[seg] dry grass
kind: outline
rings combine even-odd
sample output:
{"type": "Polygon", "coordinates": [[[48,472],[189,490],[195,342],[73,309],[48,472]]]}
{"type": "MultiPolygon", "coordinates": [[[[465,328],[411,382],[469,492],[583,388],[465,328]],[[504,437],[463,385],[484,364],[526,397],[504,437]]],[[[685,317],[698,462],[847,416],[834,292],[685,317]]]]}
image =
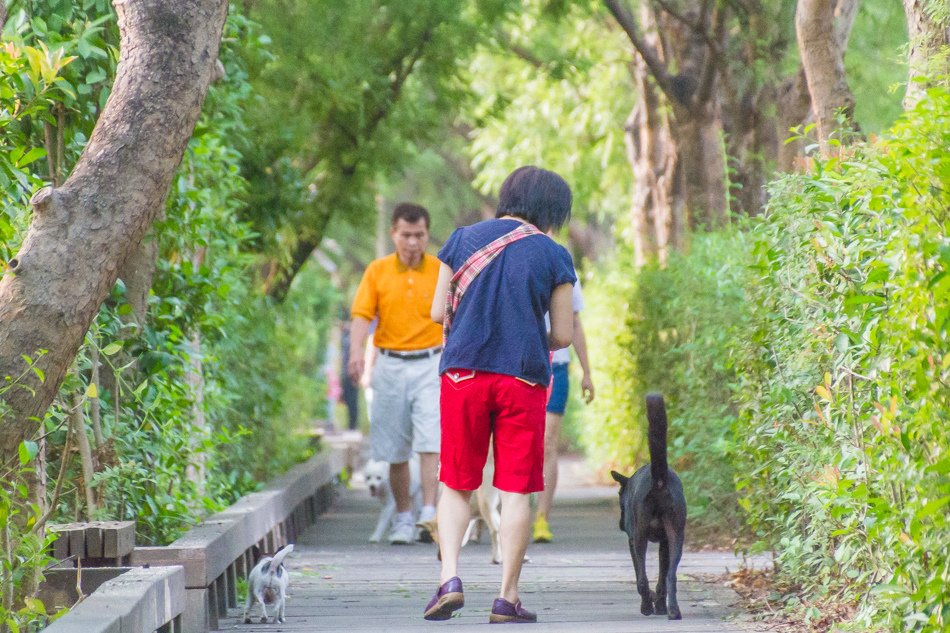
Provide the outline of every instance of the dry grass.
{"type": "Polygon", "coordinates": [[[832,633],[843,630],[839,625],[849,622],[855,614],[855,605],[829,599],[820,601],[788,600],[789,596],[799,595],[799,588],[778,582],[771,570],[742,569],[737,572],[728,574],[724,578],[725,584],[733,589],[740,597],[742,606],[756,618],[756,630],[774,631],[778,633],[832,633]]]}

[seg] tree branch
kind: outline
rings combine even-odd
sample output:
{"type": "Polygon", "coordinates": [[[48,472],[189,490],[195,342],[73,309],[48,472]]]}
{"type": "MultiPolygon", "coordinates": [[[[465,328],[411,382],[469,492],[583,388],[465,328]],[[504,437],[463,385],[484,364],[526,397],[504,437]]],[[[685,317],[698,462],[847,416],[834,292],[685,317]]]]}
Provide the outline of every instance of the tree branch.
{"type": "Polygon", "coordinates": [[[689,28],[696,33],[707,37],[706,29],[702,27],[702,18],[697,22],[693,22],[676,10],[665,0],[652,0],[652,2],[661,8],[666,13],[689,28]]]}
{"type": "Polygon", "coordinates": [[[534,55],[530,50],[512,41],[510,36],[502,29],[497,29],[496,36],[500,43],[508,50],[513,53],[519,58],[536,68],[540,69],[544,68],[545,64],[543,60],[534,55]]]}
{"type": "MultiPolygon", "coordinates": [[[[408,52],[395,56],[385,72],[387,76],[395,73],[396,75],[389,87],[390,98],[381,103],[369,118],[363,130],[351,130],[342,118],[331,118],[328,123],[342,133],[354,149],[358,149],[362,143],[370,138],[379,124],[389,115],[394,105],[398,102],[404,84],[423,55],[425,46],[430,41],[432,33],[432,27],[427,27],[415,44],[408,52]]],[[[306,160],[300,169],[303,174],[307,174],[315,168],[320,161],[320,157],[318,153],[306,160]]]]}
{"type": "Polygon", "coordinates": [[[677,100],[672,90],[672,78],[664,63],[660,61],[655,50],[646,44],[639,32],[639,28],[634,18],[621,4],[618,0],[604,0],[605,5],[627,35],[632,44],[646,64],[661,90],[672,100],[677,100]]]}
{"type": "Polygon", "coordinates": [[[321,243],[327,227],[334,214],[332,210],[335,206],[331,204],[322,204],[321,208],[325,210],[319,215],[316,223],[308,228],[308,234],[300,237],[290,255],[290,261],[286,264],[278,262],[277,267],[270,276],[271,284],[264,288],[265,293],[277,302],[282,302],[287,296],[294,279],[309,259],[313,252],[321,243]]]}
{"type": "MultiPolygon", "coordinates": [[[[280,302],[285,299],[295,277],[306,263],[313,252],[320,244],[326,229],[338,206],[332,199],[318,197],[312,204],[319,209],[316,225],[307,228],[312,236],[301,238],[292,251],[289,264],[278,263],[276,271],[271,276],[273,284],[265,288],[265,292],[276,301],[280,302]]],[[[355,133],[348,131],[353,147],[358,150],[363,143],[371,138],[380,124],[389,116],[401,97],[403,87],[426,52],[427,46],[431,41],[435,25],[427,25],[407,54],[396,57],[391,66],[396,74],[389,86],[390,98],[383,101],[370,117],[363,129],[355,133]]],[[[342,178],[351,178],[355,173],[356,165],[340,165],[342,178]]],[[[318,164],[319,159],[314,157],[303,173],[308,173],[318,164]]]]}

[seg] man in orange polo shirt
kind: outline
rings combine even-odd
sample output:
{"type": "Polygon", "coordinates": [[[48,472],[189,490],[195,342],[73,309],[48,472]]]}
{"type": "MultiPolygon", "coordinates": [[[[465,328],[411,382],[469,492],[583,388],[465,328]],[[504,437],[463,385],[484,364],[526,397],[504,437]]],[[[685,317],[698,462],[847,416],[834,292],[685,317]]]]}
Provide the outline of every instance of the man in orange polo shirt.
{"type": "Polygon", "coordinates": [[[438,259],[426,253],[430,219],[427,210],[419,205],[403,203],[396,206],[392,214],[391,234],[396,250],[394,254],[375,260],[366,268],[351,309],[352,321],[348,373],[357,382],[365,370],[364,349],[371,322],[378,317],[373,342],[380,352],[372,370],[371,383],[374,393],[370,413],[370,445],[373,459],[390,462],[390,483],[397,508],[389,538],[391,544],[409,544],[415,539],[415,518],[412,511],[409,463],[413,452],[419,453],[423,506],[417,521],[428,522],[435,518],[440,442],[440,379],[438,371],[442,340],[442,326],[431,321],[430,312],[440,267],[438,259]]]}

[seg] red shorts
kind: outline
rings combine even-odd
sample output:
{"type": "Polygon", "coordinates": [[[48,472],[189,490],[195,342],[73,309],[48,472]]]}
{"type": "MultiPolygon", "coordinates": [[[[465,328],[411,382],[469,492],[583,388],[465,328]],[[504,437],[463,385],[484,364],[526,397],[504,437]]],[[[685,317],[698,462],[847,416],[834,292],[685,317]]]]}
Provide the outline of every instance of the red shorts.
{"type": "Polygon", "coordinates": [[[500,490],[517,493],[539,492],[544,489],[543,474],[546,387],[507,375],[480,371],[451,369],[442,374],[441,393],[441,437],[440,480],[454,490],[475,490],[480,486],[490,443],[493,438],[494,474],[493,485],[500,490]]]}

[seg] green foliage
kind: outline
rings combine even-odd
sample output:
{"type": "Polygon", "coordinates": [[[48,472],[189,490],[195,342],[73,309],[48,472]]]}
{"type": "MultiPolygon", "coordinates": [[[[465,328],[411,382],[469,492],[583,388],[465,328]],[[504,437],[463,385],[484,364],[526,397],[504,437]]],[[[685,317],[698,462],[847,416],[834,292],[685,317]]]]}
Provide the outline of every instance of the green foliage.
{"type": "Polygon", "coordinates": [[[624,153],[624,124],[634,104],[629,71],[630,53],[618,28],[603,16],[594,14],[589,3],[572,3],[552,8],[549,2],[531,1],[496,28],[494,40],[479,49],[466,76],[476,97],[463,115],[475,129],[470,153],[478,175],[476,185],[486,192],[497,192],[506,175],[522,164],[536,164],[557,172],[570,181],[575,200],[574,215],[583,219],[609,221],[627,207],[629,198],[629,169],[624,153]]]}
{"type": "Polygon", "coordinates": [[[116,47],[118,36],[110,1],[89,0],[79,3],[62,0],[53,0],[40,10],[30,3],[14,2],[2,35],[4,44],[0,49],[0,136],[0,262],[6,263],[17,249],[31,217],[27,201],[40,187],[63,177],[78,157],[108,96],[118,54],[116,47]]]}
{"type": "Polygon", "coordinates": [[[908,71],[906,60],[907,32],[906,19],[901,3],[860,3],[855,19],[845,59],[847,78],[855,98],[855,117],[864,132],[877,134],[889,128],[902,112],[901,103],[908,71]]]}
{"type": "MultiPolygon", "coordinates": [[[[741,255],[747,249],[743,233],[697,235],[687,255],[674,254],[665,267],[650,266],[634,273],[630,264],[614,264],[605,271],[593,273],[584,318],[587,332],[613,332],[612,339],[592,336],[592,361],[599,396],[584,414],[580,436],[594,462],[629,473],[648,459],[645,441],[645,394],[653,390],[664,394],[670,418],[669,443],[670,464],[679,473],[688,492],[691,534],[705,536],[724,533],[737,536],[740,524],[733,484],[733,471],[731,426],[735,418],[735,408],[730,403],[735,361],[731,346],[746,326],[744,282],[747,275],[741,255]]],[[[629,253],[619,261],[633,261],[629,253]]]]}
{"type": "Polygon", "coordinates": [[[331,220],[350,224],[362,230],[371,229],[375,212],[375,181],[401,172],[411,157],[412,145],[441,141],[447,122],[466,92],[459,79],[469,52],[482,34],[481,27],[515,4],[507,0],[489,2],[408,0],[362,3],[272,2],[256,3],[251,17],[260,21],[272,57],[250,65],[259,90],[258,105],[251,114],[251,146],[240,148],[245,157],[251,200],[243,214],[260,233],[260,250],[288,259],[297,242],[319,241],[331,220]]]}
{"type": "Polygon", "coordinates": [[[636,421],[642,418],[635,400],[636,365],[630,351],[634,343],[629,315],[636,274],[630,250],[620,249],[609,265],[596,268],[584,281],[585,308],[582,315],[587,340],[592,376],[597,391],[595,399],[576,423],[577,430],[573,431],[589,458],[606,472],[613,468],[624,471],[628,470],[642,454],[645,444],[636,421]]]}
{"type": "MultiPolygon", "coordinates": [[[[41,628],[48,620],[46,608],[41,601],[33,597],[24,595],[26,588],[33,585],[41,569],[51,562],[47,552],[51,542],[49,536],[44,538],[36,528],[43,512],[30,499],[27,477],[35,473],[35,461],[39,448],[36,442],[28,441],[20,443],[17,464],[0,464],[0,631],[16,633],[41,628]]],[[[13,377],[5,377],[0,384],[0,396],[17,386],[17,380],[13,377]]],[[[6,405],[0,399],[0,420],[3,420],[6,405]]]]}
{"type": "MultiPolygon", "coordinates": [[[[252,135],[246,123],[255,98],[246,65],[267,55],[254,24],[232,11],[219,54],[227,72],[224,80],[213,86],[168,197],[166,212],[148,239],[157,245],[158,258],[139,262],[144,271],[154,267],[146,314],[135,314],[126,282],[119,280],[102,309],[45,420],[50,480],[63,475],[51,520],[135,519],[140,543],[167,544],[203,516],[226,505],[312,452],[309,431],[325,405],[318,368],[336,296],[318,270],[309,272],[282,306],[270,303],[255,284],[258,260],[249,248],[256,234],[240,219],[248,188],[236,139],[252,135]],[[94,442],[95,474],[91,483],[99,506],[94,512],[86,506],[81,470],[66,447],[67,421],[77,407],[84,426],[101,428],[103,443],[94,442]],[[93,371],[94,358],[99,362],[98,380],[93,371]]],[[[0,172],[11,175],[4,183],[0,228],[3,259],[13,256],[32,217],[26,201],[43,183],[65,177],[80,154],[115,75],[117,29],[108,1],[57,2],[11,13],[0,54],[4,80],[0,94],[0,142],[13,151],[0,153],[0,172]]],[[[24,569],[39,562],[24,559],[24,569]]]]}
{"type": "Polygon", "coordinates": [[[245,116],[253,96],[243,58],[236,51],[255,30],[241,15],[230,16],[220,54],[226,69],[226,81],[212,88],[169,195],[165,217],[154,230],[160,253],[150,292],[147,322],[136,326],[120,283],[97,321],[98,329],[89,344],[100,346],[100,358],[107,364],[114,386],[100,395],[111,459],[94,480],[105,503],[103,515],[137,519],[139,540],[147,543],[166,544],[207,513],[226,506],[267,478],[310,455],[307,433],[319,413],[322,398],[317,375],[321,345],[334,297],[326,281],[312,273],[282,306],[262,298],[252,281],[257,259],[245,249],[254,237],[248,225],[237,220],[248,184],[239,169],[242,159],[232,139],[248,135],[245,116]],[[122,352],[110,356],[108,347],[118,345],[122,352]],[[195,425],[200,414],[206,425],[195,425]],[[203,470],[205,481],[195,474],[203,470]]]}
{"type": "Polygon", "coordinates": [[[45,605],[36,598],[22,595],[25,586],[29,586],[41,569],[52,562],[47,553],[53,539],[38,534],[33,528],[41,514],[39,508],[29,503],[29,493],[23,477],[29,473],[34,455],[21,444],[21,453],[26,453],[27,460],[21,459],[20,469],[0,477],[0,630],[14,632],[39,630],[49,619],[45,605]]]}
{"type": "Polygon", "coordinates": [[[813,175],[781,179],[774,185],[767,217],[753,233],[758,283],[749,290],[755,314],[743,345],[738,400],[742,413],[738,424],[738,483],[750,523],[764,546],[778,549],[781,570],[811,594],[827,593],[861,602],[860,621],[899,631],[943,631],[948,623],[947,593],[950,550],[947,519],[950,496],[947,424],[950,419],[950,338],[947,321],[950,314],[950,157],[950,93],[932,89],[927,100],[906,116],[880,145],[859,149],[845,161],[818,165],[813,175]]]}
{"type": "Polygon", "coordinates": [[[632,271],[627,264],[613,264],[588,283],[588,328],[600,397],[585,418],[581,436],[595,462],[630,469],[644,455],[642,393],[653,388],[666,394],[671,415],[671,463],[683,476],[690,505],[691,529],[738,524],[737,501],[756,550],[774,551],[779,572],[808,598],[826,598],[858,604],[855,630],[944,631],[948,625],[950,573],[950,437],[950,227],[950,92],[932,88],[927,99],[907,114],[880,143],[852,148],[846,158],[817,164],[812,174],[785,177],[773,183],[767,213],[747,231],[695,237],[687,254],[671,257],[666,267],[632,271]]]}

